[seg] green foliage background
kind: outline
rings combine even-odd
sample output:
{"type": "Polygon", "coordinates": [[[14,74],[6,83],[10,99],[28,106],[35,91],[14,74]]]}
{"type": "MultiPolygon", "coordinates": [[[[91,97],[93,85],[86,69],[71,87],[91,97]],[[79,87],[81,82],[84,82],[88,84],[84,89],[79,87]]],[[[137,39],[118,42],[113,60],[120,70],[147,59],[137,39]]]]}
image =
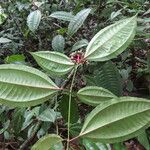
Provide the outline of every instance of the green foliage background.
{"type": "MultiPolygon", "coordinates": [[[[15,0],[2,0],[0,3],[0,64],[21,64],[38,68],[39,67],[31,55],[31,52],[44,51],[58,51],[65,54],[70,58],[73,50],[74,51],[80,50],[84,51],[87,44],[98,31],[107,26],[121,19],[133,16],[138,13],[138,25],[136,37],[127,50],[118,57],[111,61],[102,63],[98,62],[89,64],[88,66],[84,66],[77,75],[75,83],[75,91],[86,85],[100,86],[109,90],[113,93],[118,96],[124,95],[137,96],[148,98],[150,97],[150,56],[148,51],[150,47],[149,45],[150,41],[150,20],[149,16],[150,12],[149,8],[150,4],[149,0],[68,0],[48,0],[38,1],[23,0],[19,1],[15,0]],[[70,35],[67,34],[69,22],[51,17],[51,14],[57,11],[64,11],[69,12],[73,15],[86,8],[91,8],[92,10],[90,14],[81,27],[77,32],[70,35]],[[42,16],[36,31],[34,32],[30,31],[27,20],[29,14],[37,9],[41,11],[42,16]],[[79,41],[79,47],[74,50],[72,47],[79,41]]],[[[64,105],[58,101],[61,100],[65,101],[64,97],[54,97],[51,103],[47,102],[41,105],[24,109],[16,109],[0,105],[0,142],[6,143],[5,148],[12,149],[13,146],[15,150],[19,148],[29,149],[23,146],[24,142],[34,136],[35,138],[32,142],[28,144],[29,148],[42,136],[53,131],[61,133],[66,138],[66,120],[62,120],[62,116],[66,116],[64,105]],[[9,144],[9,142],[14,142],[14,145],[9,144]],[[59,105],[61,109],[57,109],[59,105]]],[[[80,104],[77,99],[72,113],[75,114],[71,126],[71,135],[74,136],[79,134],[83,121],[86,115],[92,108],[86,105],[80,104]]],[[[104,145],[100,143],[93,143],[88,140],[83,140],[71,147],[75,146],[79,149],[91,149],[91,147],[95,150],[111,149],[109,145],[104,145]]],[[[145,130],[138,138],[139,142],[147,148],[145,149],[149,149],[149,130],[145,130]],[[146,139],[144,142],[140,139],[146,139]]],[[[56,77],[53,75],[52,80],[60,87],[65,78],[66,77],[56,77]]],[[[115,150],[126,149],[122,142],[114,144],[115,150]]],[[[0,149],[4,145],[0,144],[0,149]]],[[[53,149],[59,149],[54,147],[53,149]]]]}

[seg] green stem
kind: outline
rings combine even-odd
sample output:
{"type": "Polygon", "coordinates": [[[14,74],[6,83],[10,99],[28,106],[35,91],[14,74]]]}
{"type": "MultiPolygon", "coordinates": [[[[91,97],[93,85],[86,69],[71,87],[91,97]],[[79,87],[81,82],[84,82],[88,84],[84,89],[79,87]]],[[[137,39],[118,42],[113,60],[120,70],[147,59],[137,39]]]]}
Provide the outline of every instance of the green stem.
{"type": "Polygon", "coordinates": [[[71,111],[71,102],[72,98],[71,100],[72,96],[72,91],[75,78],[78,66],[77,64],[74,69],[74,71],[71,84],[69,92],[69,101],[68,114],[68,133],[67,142],[67,146],[66,150],[69,150],[69,146],[70,136],[70,119],[71,115],[70,117],[71,111]]]}

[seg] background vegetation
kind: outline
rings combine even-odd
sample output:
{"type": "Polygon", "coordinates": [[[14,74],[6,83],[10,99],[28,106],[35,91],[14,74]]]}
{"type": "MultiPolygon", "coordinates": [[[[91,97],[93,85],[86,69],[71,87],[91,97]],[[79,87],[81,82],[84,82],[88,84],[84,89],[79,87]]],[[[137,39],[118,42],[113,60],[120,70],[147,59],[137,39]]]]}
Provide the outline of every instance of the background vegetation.
{"type": "MultiPolygon", "coordinates": [[[[84,50],[88,43],[97,32],[103,28],[121,19],[133,16],[138,13],[138,26],[136,36],[128,49],[115,59],[112,60],[105,63],[92,63],[85,67],[77,73],[77,76],[74,89],[77,90],[86,85],[95,85],[103,87],[109,90],[113,93],[118,96],[126,95],[139,97],[150,98],[150,53],[149,49],[150,37],[150,2],[145,0],[63,0],[45,0],[41,1],[15,0],[0,0],[0,64],[22,64],[42,69],[37,64],[29,52],[42,51],[58,51],[72,57],[75,52],[84,50]],[[92,8],[91,12],[79,30],[70,37],[68,34],[69,17],[65,20],[63,16],[54,16],[54,12],[59,11],[71,12],[73,16],[85,8],[92,8]],[[34,10],[38,10],[41,12],[42,16],[36,31],[33,33],[28,21],[29,14],[34,10]]],[[[38,106],[25,109],[7,107],[0,104],[0,149],[23,149],[28,150],[39,138],[47,133],[59,132],[64,138],[67,137],[67,129],[66,125],[67,117],[66,109],[68,96],[67,95],[58,98],[58,102],[54,99],[52,105],[47,102],[38,106]]],[[[117,150],[122,150],[126,149],[133,150],[139,150],[150,149],[149,141],[150,135],[150,130],[148,129],[138,137],[122,143],[118,143],[111,145],[105,145],[98,143],[94,143],[88,140],[80,141],[76,141],[71,144],[72,149],[78,150],[79,149],[108,150],[112,149],[117,150]]],[[[93,109],[87,105],[79,103],[77,99],[72,101],[72,105],[71,132],[72,135],[77,135],[80,131],[82,123],[87,113],[93,109]]],[[[52,77],[58,85],[62,86],[62,82],[64,83],[65,78],[60,78],[52,77]]],[[[69,86],[67,82],[65,86],[69,86]]]]}

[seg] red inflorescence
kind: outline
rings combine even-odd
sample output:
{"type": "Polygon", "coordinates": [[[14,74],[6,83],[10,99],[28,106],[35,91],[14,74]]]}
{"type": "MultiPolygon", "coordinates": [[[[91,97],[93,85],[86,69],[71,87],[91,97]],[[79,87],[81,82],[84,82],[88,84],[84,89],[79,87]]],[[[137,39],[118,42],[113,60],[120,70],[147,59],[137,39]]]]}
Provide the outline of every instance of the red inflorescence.
{"type": "Polygon", "coordinates": [[[77,64],[83,64],[85,61],[83,57],[83,54],[82,53],[78,53],[76,54],[71,57],[71,60],[75,61],[77,64]]]}

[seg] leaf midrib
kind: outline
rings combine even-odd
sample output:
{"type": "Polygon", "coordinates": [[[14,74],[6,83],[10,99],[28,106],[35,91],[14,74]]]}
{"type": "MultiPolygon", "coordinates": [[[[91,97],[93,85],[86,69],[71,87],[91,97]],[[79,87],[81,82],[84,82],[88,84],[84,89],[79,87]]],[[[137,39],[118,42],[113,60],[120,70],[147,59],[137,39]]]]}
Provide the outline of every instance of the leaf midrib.
{"type": "MultiPolygon", "coordinates": [[[[50,61],[54,63],[56,63],[60,65],[64,65],[68,66],[66,65],[73,66],[74,66],[74,63],[69,60],[67,61],[70,63],[58,62],[51,59],[46,58],[43,56],[38,55],[40,54],[32,54],[35,56],[40,58],[45,59],[48,61],[50,61]]],[[[68,59],[67,57],[66,59],[68,59]]]]}
{"type": "Polygon", "coordinates": [[[79,97],[80,95],[83,96],[87,96],[92,97],[90,96],[94,97],[98,97],[96,98],[101,97],[102,97],[115,98],[117,96],[113,95],[109,96],[101,95],[94,95],[84,94],[78,93],[79,97]]]}
{"type": "Polygon", "coordinates": [[[48,87],[43,87],[37,86],[33,86],[26,84],[21,84],[9,82],[0,81],[0,83],[10,84],[13,85],[26,87],[33,88],[45,89],[52,90],[62,90],[60,88],[48,87]]]}

